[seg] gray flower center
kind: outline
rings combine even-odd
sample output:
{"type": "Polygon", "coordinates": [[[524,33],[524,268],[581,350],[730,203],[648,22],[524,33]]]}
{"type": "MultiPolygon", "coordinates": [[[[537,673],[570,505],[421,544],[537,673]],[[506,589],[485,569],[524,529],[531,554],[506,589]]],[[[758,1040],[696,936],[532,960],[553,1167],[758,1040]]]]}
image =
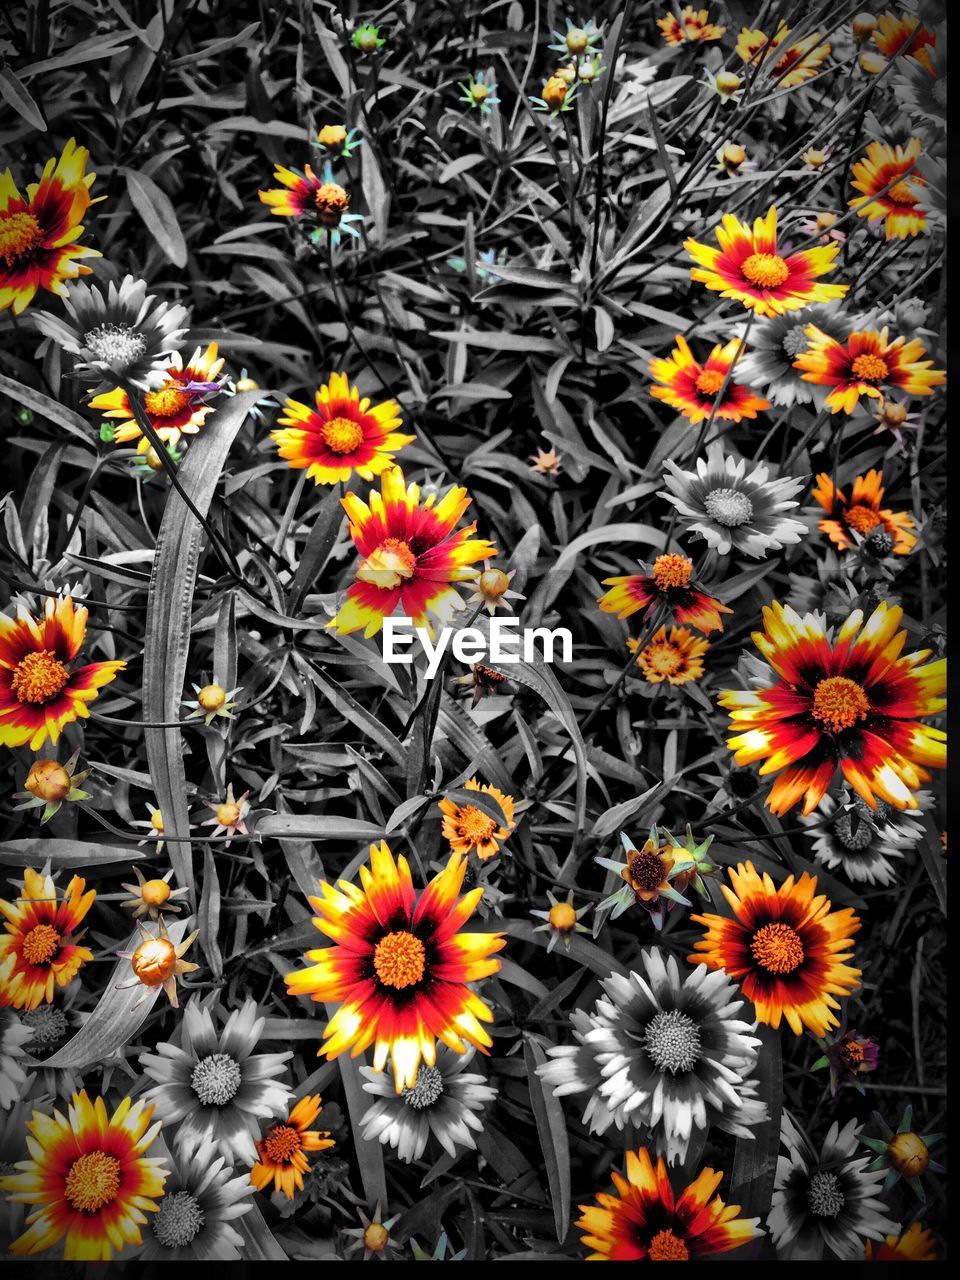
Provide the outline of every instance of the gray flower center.
{"type": "Polygon", "coordinates": [[[184,1246],[192,1242],[204,1226],[205,1217],[196,1197],[187,1191],[180,1191],[162,1198],[159,1209],[152,1219],[153,1231],[160,1244],[171,1249],[184,1246]]]}
{"type": "Polygon", "coordinates": [[[855,830],[853,826],[853,814],[843,810],[834,821],[834,830],[837,838],[845,848],[851,851],[862,851],[869,847],[872,842],[874,833],[873,828],[863,815],[858,815],[859,821],[855,830]]]}
{"type": "Polygon", "coordinates": [[[739,490],[727,488],[718,488],[708,493],[704,499],[704,506],[707,513],[716,522],[728,527],[739,527],[751,520],[754,513],[753,503],[747,495],[739,490]]]}
{"type": "Polygon", "coordinates": [[[646,1052],[661,1072],[668,1071],[673,1075],[692,1070],[701,1057],[701,1047],[699,1027],[690,1017],[677,1010],[658,1012],[646,1027],[642,1037],[646,1052]]]}
{"type": "Polygon", "coordinates": [[[809,1209],[815,1216],[827,1218],[836,1218],[845,1205],[845,1198],[836,1175],[832,1173],[818,1172],[811,1177],[807,1190],[807,1201],[809,1209]]]}
{"type": "Polygon", "coordinates": [[[419,1068],[415,1084],[402,1090],[402,1096],[404,1104],[417,1110],[422,1110],[433,1106],[444,1092],[443,1077],[438,1067],[422,1064],[419,1068]]]}
{"type": "Polygon", "coordinates": [[[781,343],[783,351],[792,359],[805,350],[808,344],[808,339],[805,333],[805,324],[799,323],[789,329],[783,336],[781,343]]]}
{"type": "Polygon", "coordinates": [[[861,796],[857,795],[854,801],[854,809],[862,819],[866,819],[878,825],[882,824],[888,821],[891,811],[889,803],[876,799],[876,808],[872,810],[861,796]]]}
{"type": "Polygon", "coordinates": [[[20,1014],[22,1023],[32,1031],[32,1044],[34,1048],[56,1044],[66,1036],[69,1030],[69,1024],[63,1011],[50,1005],[42,1006],[35,1010],[20,1014]]]}
{"type": "Polygon", "coordinates": [[[238,1092],[242,1082],[242,1076],[240,1066],[230,1055],[219,1053],[208,1056],[196,1063],[191,1075],[191,1085],[199,1100],[205,1105],[223,1106],[230,1102],[238,1092]]]}
{"type": "Polygon", "coordinates": [[[111,324],[105,324],[87,332],[84,336],[84,346],[92,352],[96,359],[110,365],[115,370],[127,369],[145,354],[147,347],[145,335],[130,327],[111,324]]]}

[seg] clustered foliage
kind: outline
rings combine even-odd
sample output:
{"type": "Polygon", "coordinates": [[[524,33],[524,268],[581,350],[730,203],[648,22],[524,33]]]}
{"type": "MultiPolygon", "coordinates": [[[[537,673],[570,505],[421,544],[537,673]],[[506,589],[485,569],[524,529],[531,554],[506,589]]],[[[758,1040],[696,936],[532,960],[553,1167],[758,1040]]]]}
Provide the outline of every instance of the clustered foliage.
{"type": "Polygon", "coordinates": [[[853,3],[716,0],[707,7],[613,0],[581,13],[554,3],[392,0],[375,11],[318,0],[10,0],[0,23],[0,408],[8,473],[1,512],[0,739],[12,780],[3,799],[0,1067],[3,1250],[57,1258],[616,1258],[944,1256],[945,886],[942,791],[945,446],[946,20],[936,0],[897,1],[875,16],[853,3]],[[381,626],[394,610],[434,629],[517,616],[522,628],[569,629],[572,652],[496,662],[385,663],[381,626]],[[68,1180],[57,1210],[35,1180],[38,1142],[68,1180]],[[696,1217],[716,1192],[737,1213],[696,1217]]]}

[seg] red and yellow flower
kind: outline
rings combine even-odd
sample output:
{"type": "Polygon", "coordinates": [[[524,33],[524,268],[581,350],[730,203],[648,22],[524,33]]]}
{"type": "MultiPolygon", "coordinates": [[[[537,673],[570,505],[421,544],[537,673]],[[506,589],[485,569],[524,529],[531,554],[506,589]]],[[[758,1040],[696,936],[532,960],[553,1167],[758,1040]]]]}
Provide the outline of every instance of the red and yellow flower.
{"type": "Polygon", "coordinates": [[[860,929],[860,921],[851,908],[835,911],[826,896],[816,896],[817,878],[804,873],[796,883],[792,874],[777,888],[768,874],[759,875],[750,861],[728,871],[732,887],[720,886],[734,915],[726,917],[708,913],[690,917],[707,928],[688,960],[692,964],[706,964],[709,970],[724,970],[754,1004],[758,1021],[777,1029],[784,1018],[794,1033],[801,1036],[805,1027],[820,1038],[839,1023],[833,1011],[840,1007],[834,996],[847,996],[858,987],[861,971],[845,963],[853,957],[852,935],[860,929]]]}
{"type": "Polygon", "coordinates": [[[334,945],[306,953],[312,967],[287,974],[287,989],[292,996],[308,995],[315,1001],[341,1004],[325,1028],[323,1052],[332,1059],[350,1047],[353,1058],[374,1045],[373,1067],[380,1072],[390,1057],[397,1091],[414,1086],[421,1061],[435,1066],[437,1039],[459,1054],[466,1051],[465,1041],[484,1052],[493,1043],[480,1022],[493,1020],[492,1010],[467,986],[500,970],[500,961],[492,956],[506,944],[502,934],[457,933],[471,916],[484,891],[479,887],[459,898],[467,862],[457,853],[417,896],[405,857],[395,859],[385,842],[370,848],[370,866],[359,869],[362,888],[341,880],[335,888],[324,882],[320,886],[323,896],[309,899],[317,914],[313,923],[334,945]]]}
{"type": "Polygon", "coordinates": [[[517,826],[514,820],[514,799],[493,786],[479,784],[475,777],[466,782],[465,789],[481,792],[490,796],[500,805],[507,822],[506,827],[500,824],[483,810],[473,805],[460,805],[445,797],[438,802],[438,806],[443,814],[442,829],[443,836],[447,839],[453,852],[465,857],[474,849],[481,860],[487,860],[499,853],[501,844],[517,826]]]}
{"type": "MultiPolygon", "coordinates": [[[[179,352],[173,353],[163,384],[143,395],[143,407],[150,424],[166,447],[175,448],[183,435],[195,435],[200,431],[207,416],[215,410],[202,399],[208,392],[196,388],[215,382],[225,360],[218,355],[217,343],[213,342],[203,351],[198,346],[185,367],[179,352]]],[[[147,437],[143,435],[125,389],[119,387],[93,397],[89,403],[91,408],[103,411],[105,419],[118,421],[120,426],[113,428],[114,443],[123,444],[138,440],[137,453],[146,454],[152,446],[147,437]]]]}
{"type": "Polygon", "coordinates": [[[360,398],[358,389],[351,386],[346,374],[335,373],[315,391],[315,408],[291,399],[285,400],[285,415],[278,420],[285,428],[272,431],[271,436],[291,468],[306,469],[308,477],[318,484],[332,484],[349,479],[354,472],[367,482],[394,464],[394,452],[416,438],[396,431],[402,424],[399,407],[392,399],[374,406],[368,398],[360,398]]]}
{"type": "Polygon", "coordinates": [[[849,500],[842,489],[836,488],[830,476],[825,473],[818,474],[812,496],[825,510],[827,517],[819,522],[819,527],[842,552],[848,550],[855,544],[852,532],[866,537],[878,529],[887,533],[893,542],[892,549],[895,554],[907,555],[918,540],[911,530],[915,527],[912,519],[905,513],[881,508],[884,492],[882,471],[870,470],[866,475],[855,478],[849,500]]]}
{"type": "Polygon", "coordinates": [[[937,41],[936,34],[920,24],[920,19],[914,14],[906,13],[901,15],[888,11],[879,17],[874,33],[874,40],[879,50],[886,56],[892,58],[903,50],[905,55],[913,58],[922,63],[933,75],[933,70],[927,50],[927,46],[935,46],[937,41]]]}
{"type": "Polygon", "coordinates": [[[924,650],[901,657],[907,632],[898,630],[903,609],[881,603],[864,625],[863,612],[854,611],[831,642],[822,619],[811,613],[801,618],[793,609],[776,602],[763,610],[765,631],[753,633],[754,643],[771,668],[772,687],[722,691],[718,702],[728,710],[734,735],[727,740],[739,766],[764,761],[760,774],[779,774],[766,802],[771,811],[781,816],[802,800],[804,816],[816,809],[838,770],[872,809],[878,798],[900,809],[918,809],[916,790],[931,777],[926,767],[944,768],[946,733],[920,722],[922,717],[939,714],[945,707],[945,659],[923,666],[931,651],[924,650]]]}
{"type": "Polygon", "coordinates": [[[21,195],[9,169],[0,174],[0,312],[12,307],[14,314],[19,314],[30,304],[40,287],[63,297],[67,294],[66,281],[91,272],[91,268],[78,262],[81,258],[100,255],[99,251],[79,243],[84,229],[81,221],[91,203],[90,189],[96,176],[85,172],[90,153],[70,138],[59,159],[49,158],[38,183],[28,184],[26,200],[21,195]]]}
{"type": "Polygon", "coordinates": [[[925,229],[927,220],[921,201],[926,182],[916,169],[916,162],[922,151],[921,139],[912,137],[905,146],[897,145],[893,147],[878,141],[871,142],[864,157],[854,164],[852,172],[852,187],[863,194],[848,200],[849,207],[856,210],[858,217],[867,218],[870,223],[885,219],[885,240],[900,239],[917,235],[925,229]]]}
{"type": "Polygon", "coordinates": [[[840,246],[837,241],[782,255],[777,242],[777,209],[772,205],[765,217],[755,219],[752,229],[732,214],[725,214],[715,232],[718,249],[689,238],[683,246],[698,265],[690,269],[691,278],[726,297],[736,299],[760,316],[773,316],[809,305],[843,297],[850,286],[820,282],[818,278],[831,272],[840,246]]]}
{"type": "Polygon", "coordinates": [[[622,619],[646,609],[655,601],[662,603],[679,623],[688,623],[707,634],[723,628],[721,613],[732,614],[732,610],[700,590],[692,581],[693,563],[687,556],[669,553],[655,558],[649,574],[612,577],[603,580],[603,585],[611,588],[597,601],[602,612],[615,614],[622,619]]]}
{"type": "Polygon", "coordinates": [[[471,536],[476,530],[475,522],[458,531],[456,526],[472,502],[465,488],[453,486],[437,504],[431,493],[421,506],[419,486],[406,483],[400,467],[390,467],[381,474],[381,493],[371,489],[367,503],[351,492],[341,500],[349,520],[349,532],[362,559],[343,605],[329,625],[345,635],[362,629],[368,638],[380,632],[385,618],[391,616],[398,607],[419,626],[432,630],[429,613],[445,622],[463,605],[455,583],[475,578],[474,563],[498,555],[494,544],[471,536]]]}
{"type": "MultiPolygon", "coordinates": [[[[672,627],[668,639],[666,626],[660,628],[639,653],[637,664],[648,683],[657,684],[666,681],[671,685],[678,686],[700,678],[704,674],[703,657],[709,648],[709,642],[695,635],[686,627],[672,627]]],[[[627,641],[631,652],[636,653],[639,647],[638,642],[634,637],[627,641]]]]}
{"type": "Polygon", "coordinates": [[[730,1251],[760,1236],[759,1219],[738,1219],[739,1205],[727,1205],[715,1194],[724,1174],[706,1167],[677,1197],[662,1156],[655,1165],[647,1148],[626,1152],[626,1178],[613,1170],[611,1175],[617,1194],[597,1193],[597,1205],[580,1205],[582,1216],[576,1224],[585,1232],[581,1241],[594,1251],[587,1260],[616,1261],[687,1261],[730,1251]]]}
{"type": "Polygon", "coordinates": [[[714,406],[718,394],[726,381],[726,389],[715,413],[715,417],[738,422],[745,418],[754,419],[759,411],[769,408],[769,402],[744,385],[727,378],[743,345],[737,337],[724,344],[716,344],[703,364],[697,361],[684,337],[678,334],[675,347],[669,358],[655,358],[650,361],[649,372],[658,385],[651,387],[651,395],[675,408],[695,424],[714,416],[714,406]]]}
{"type": "Polygon", "coordinates": [[[78,666],[74,663],[84,641],[88,611],[83,607],[75,607],[71,596],[59,598],[47,597],[43,619],[37,619],[21,605],[15,619],[0,613],[0,745],[15,747],[26,745],[38,751],[48,739],[55,744],[65,726],[89,715],[87,704],[98,697],[98,689],[111,682],[126,665],[123,661],[109,661],[78,666]]]}
{"type": "Polygon", "coordinates": [[[0,966],[12,958],[12,968],[7,975],[6,998],[15,1009],[35,1010],[41,1003],[52,1003],[56,987],[66,987],[75,977],[83,965],[94,958],[90,949],[77,945],[78,930],[96,898],[96,890],[85,891],[85,880],[75,875],[69,882],[63,896],[59,899],[53,878],[27,867],[24,871],[24,890],[14,902],[0,900],[0,912],[5,918],[4,933],[0,934],[0,966]]]}
{"type": "Polygon", "coordinates": [[[864,1259],[870,1261],[913,1261],[938,1260],[935,1237],[931,1231],[915,1221],[901,1236],[889,1236],[882,1242],[875,1245],[870,1241],[866,1241],[864,1259]]]}
{"type": "Polygon", "coordinates": [[[831,50],[830,43],[820,44],[822,33],[817,31],[807,35],[788,47],[783,47],[790,34],[790,28],[781,23],[775,35],[768,38],[761,29],[742,28],[734,50],[744,63],[768,67],[771,78],[782,88],[793,88],[814,77],[831,50]]]}
{"type": "Polygon", "coordinates": [[[273,215],[284,217],[298,217],[308,213],[329,230],[337,229],[349,208],[350,198],[345,189],[337,183],[317,175],[307,163],[302,172],[277,165],[273,178],[283,185],[279,188],[259,192],[259,199],[269,207],[273,215]]]}
{"type": "Polygon", "coordinates": [[[927,396],[946,381],[946,371],[934,369],[932,360],[920,360],[926,349],[918,339],[907,340],[901,337],[890,342],[888,329],[854,331],[843,344],[814,325],[808,325],[805,330],[809,345],[795,358],[794,367],[801,370],[803,381],[831,388],[824,403],[834,412],[854,413],[863,395],[883,402],[886,390],[897,387],[909,395],[927,396]]]}
{"type": "Polygon", "coordinates": [[[689,42],[706,42],[720,39],[726,31],[725,26],[709,22],[709,10],[705,8],[696,10],[690,5],[686,5],[679,18],[671,12],[656,20],[658,26],[661,30],[663,40],[669,45],[674,46],[689,42]]]}
{"type": "Polygon", "coordinates": [[[144,1155],[160,1132],[160,1122],[150,1126],[153,1108],[125,1097],[110,1117],[102,1098],[90,1099],[84,1090],[74,1095],[66,1117],[58,1109],[50,1116],[35,1110],[27,1126],[32,1136],[27,1139],[31,1159],[17,1163],[17,1172],[0,1178],[0,1186],[14,1202],[39,1206],[26,1217],[27,1230],[9,1246],[15,1256],[33,1256],[64,1240],[64,1257],[66,1261],[106,1262],[129,1246],[142,1244],[140,1227],[148,1221],[145,1213],[156,1213],[168,1171],[161,1160],[144,1155]]]}
{"type": "Polygon", "coordinates": [[[289,1199],[293,1199],[296,1190],[303,1190],[303,1176],[309,1169],[307,1153],[323,1151],[335,1145],[328,1132],[311,1129],[321,1110],[321,1097],[307,1095],[298,1101],[285,1121],[279,1121],[271,1125],[256,1144],[258,1159],[251,1169],[251,1183],[258,1190],[263,1191],[272,1181],[277,1192],[282,1192],[289,1199]]]}

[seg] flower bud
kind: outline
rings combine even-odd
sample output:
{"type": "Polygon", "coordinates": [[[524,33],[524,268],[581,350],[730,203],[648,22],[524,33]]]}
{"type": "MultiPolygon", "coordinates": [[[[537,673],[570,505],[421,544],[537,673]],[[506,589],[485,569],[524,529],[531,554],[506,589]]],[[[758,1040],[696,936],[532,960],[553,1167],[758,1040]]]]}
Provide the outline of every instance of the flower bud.
{"type": "Polygon", "coordinates": [[[161,985],[172,976],[177,960],[176,948],[169,939],[161,937],[147,939],[140,944],[132,955],[131,962],[134,973],[144,985],[152,987],[161,985]]]}
{"type": "Polygon", "coordinates": [[[24,785],[27,790],[36,797],[50,803],[56,803],[65,799],[72,786],[70,776],[61,764],[51,759],[35,761],[31,767],[24,785]]]}

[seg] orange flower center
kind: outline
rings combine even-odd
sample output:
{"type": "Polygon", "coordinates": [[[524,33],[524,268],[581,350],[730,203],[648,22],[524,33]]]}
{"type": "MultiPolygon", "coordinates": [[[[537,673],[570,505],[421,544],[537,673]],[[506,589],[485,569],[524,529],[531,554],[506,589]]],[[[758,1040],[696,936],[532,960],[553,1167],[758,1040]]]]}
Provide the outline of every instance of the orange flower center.
{"type": "Polygon", "coordinates": [[[489,95],[489,88],[485,85],[480,83],[476,83],[471,87],[471,92],[473,99],[477,104],[485,101],[489,95]]]}
{"type": "Polygon", "coordinates": [[[176,416],[184,410],[190,403],[190,395],[176,384],[170,383],[156,390],[148,392],[144,398],[144,405],[147,412],[151,417],[164,419],[176,416]]]}
{"type": "Polygon", "coordinates": [[[423,943],[411,933],[404,931],[387,934],[377,945],[374,954],[374,966],[378,977],[383,984],[398,989],[403,989],[420,981],[424,974],[426,955],[423,943]]]}
{"type": "Polygon", "coordinates": [[[56,953],[60,945],[61,939],[60,934],[50,924],[42,924],[34,927],[24,937],[21,949],[21,954],[26,961],[33,965],[41,965],[50,961],[56,953]]]}
{"type": "Polygon", "coordinates": [[[301,1147],[301,1139],[300,1132],[293,1126],[279,1124],[272,1127],[267,1133],[261,1144],[261,1151],[264,1159],[275,1165],[281,1165],[289,1163],[294,1155],[301,1147]]]}
{"type": "Polygon", "coordinates": [[[236,803],[226,802],[216,806],[215,815],[218,823],[225,827],[231,827],[236,825],[240,821],[241,815],[240,807],[236,803]]]}
{"type": "Polygon", "coordinates": [[[853,1068],[863,1062],[864,1058],[864,1052],[861,1044],[856,1041],[848,1041],[843,1044],[840,1049],[840,1056],[844,1063],[853,1068]]]}
{"type": "Polygon", "coordinates": [[[97,1150],[81,1156],[72,1164],[65,1181],[64,1196],[71,1208],[77,1211],[90,1214],[95,1213],[114,1201],[120,1188],[121,1174],[121,1164],[117,1158],[105,1152],[97,1150]]]}
{"type": "Polygon", "coordinates": [[[553,905],[549,913],[549,923],[557,930],[561,932],[569,932],[575,927],[577,920],[576,911],[570,903],[560,902],[553,905]]]}
{"type": "Polygon", "coordinates": [[[141,889],[141,895],[143,902],[149,906],[158,907],[164,905],[170,897],[171,890],[169,884],[161,879],[153,879],[144,883],[141,889]]]}
{"type": "Polygon", "coordinates": [[[141,943],[133,954],[131,962],[134,973],[145,986],[158,986],[170,978],[174,971],[177,960],[176,949],[169,939],[162,937],[148,939],[141,943]]]}
{"type": "Polygon", "coordinates": [[[689,1261],[689,1252],[684,1242],[676,1236],[672,1230],[664,1229],[657,1233],[650,1242],[648,1249],[649,1259],[653,1261],[689,1261]]]}
{"type": "Polygon", "coordinates": [[[372,1252],[377,1253],[382,1252],[389,1240],[389,1234],[387,1230],[381,1223],[373,1222],[366,1227],[363,1236],[363,1242],[366,1248],[372,1252]]]}
{"type": "Polygon", "coordinates": [[[496,821],[477,807],[469,805],[459,808],[457,818],[457,830],[462,837],[476,844],[486,840],[492,835],[496,828],[496,821]]]}
{"type": "Polygon", "coordinates": [[[650,891],[657,889],[664,879],[666,868],[663,860],[659,854],[651,850],[644,849],[640,851],[635,851],[628,858],[628,865],[625,871],[635,887],[650,891]]]}
{"type": "Polygon", "coordinates": [[[331,451],[337,454],[344,455],[353,452],[364,440],[364,434],[360,425],[351,419],[338,416],[325,423],[321,429],[320,434],[324,442],[331,451]]]}
{"type": "Polygon", "coordinates": [[[871,353],[864,353],[859,355],[853,360],[851,368],[855,377],[866,381],[877,382],[887,377],[889,373],[889,367],[886,361],[880,357],[871,353]]]}
{"type": "Polygon", "coordinates": [[[743,263],[741,269],[746,279],[756,286],[764,288],[775,288],[781,285],[788,279],[790,272],[785,260],[777,254],[756,253],[749,256],[743,263]]]}
{"type": "Polygon", "coordinates": [[[917,200],[909,181],[904,180],[891,187],[887,194],[889,199],[896,204],[912,207],[916,205],[917,200]]]}
{"type": "Polygon", "coordinates": [[[666,676],[674,675],[683,665],[683,657],[679,650],[671,643],[666,640],[649,645],[644,654],[644,663],[656,673],[666,676]]]}
{"type": "Polygon", "coordinates": [[[12,679],[12,689],[20,703],[45,704],[58,695],[69,679],[69,674],[64,666],[49,649],[26,654],[16,666],[12,679]]]}
{"type": "Polygon", "coordinates": [[[870,708],[869,698],[860,685],[847,677],[835,676],[820,681],[814,693],[812,715],[828,729],[837,733],[849,728],[866,718],[870,708]]]}
{"type": "Polygon", "coordinates": [[[696,388],[705,395],[715,396],[723,385],[726,375],[718,370],[710,369],[703,369],[696,381],[696,388]]]}
{"type": "Polygon", "coordinates": [[[799,936],[793,928],[781,922],[775,922],[763,926],[754,934],[750,946],[752,954],[759,964],[769,972],[776,974],[786,974],[794,972],[804,960],[805,956],[803,945],[799,936]]]}
{"type": "Polygon", "coordinates": [[[357,580],[369,583],[382,589],[393,590],[404,580],[408,580],[414,576],[417,560],[416,556],[406,542],[397,538],[388,538],[359,565],[357,572],[357,580]]]}
{"type": "Polygon", "coordinates": [[[845,520],[848,525],[859,533],[868,533],[882,523],[881,516],[872,508],[858,504],[849,509],[845,514],[845,520]]]}
{"type": "Polygon", "coordinates": [[[342,186],[333,182],[325,182],[317,189],[314,199],[320,222],[326,227],[337,227],[343,214],[348,210],[350,201],[349,196],[342,186]]]}
{"type": "Polygon", "coordinates": [[[7,267],[11,268],[30,256],[43,242],[43,233],[35,216],[28,212],[22,211],[11,214],[0,215],[0,259],[4,260],[7,267]]]}
{"type": "Polygon", "coordinates": [[[690,580],[693,568],[693,562],[686,557],[676,554],[665,554],[656,558],[653,565],[652,576],[657,587],[662,591],[672,588],[679,588],[687,586],[690,580]]]}

